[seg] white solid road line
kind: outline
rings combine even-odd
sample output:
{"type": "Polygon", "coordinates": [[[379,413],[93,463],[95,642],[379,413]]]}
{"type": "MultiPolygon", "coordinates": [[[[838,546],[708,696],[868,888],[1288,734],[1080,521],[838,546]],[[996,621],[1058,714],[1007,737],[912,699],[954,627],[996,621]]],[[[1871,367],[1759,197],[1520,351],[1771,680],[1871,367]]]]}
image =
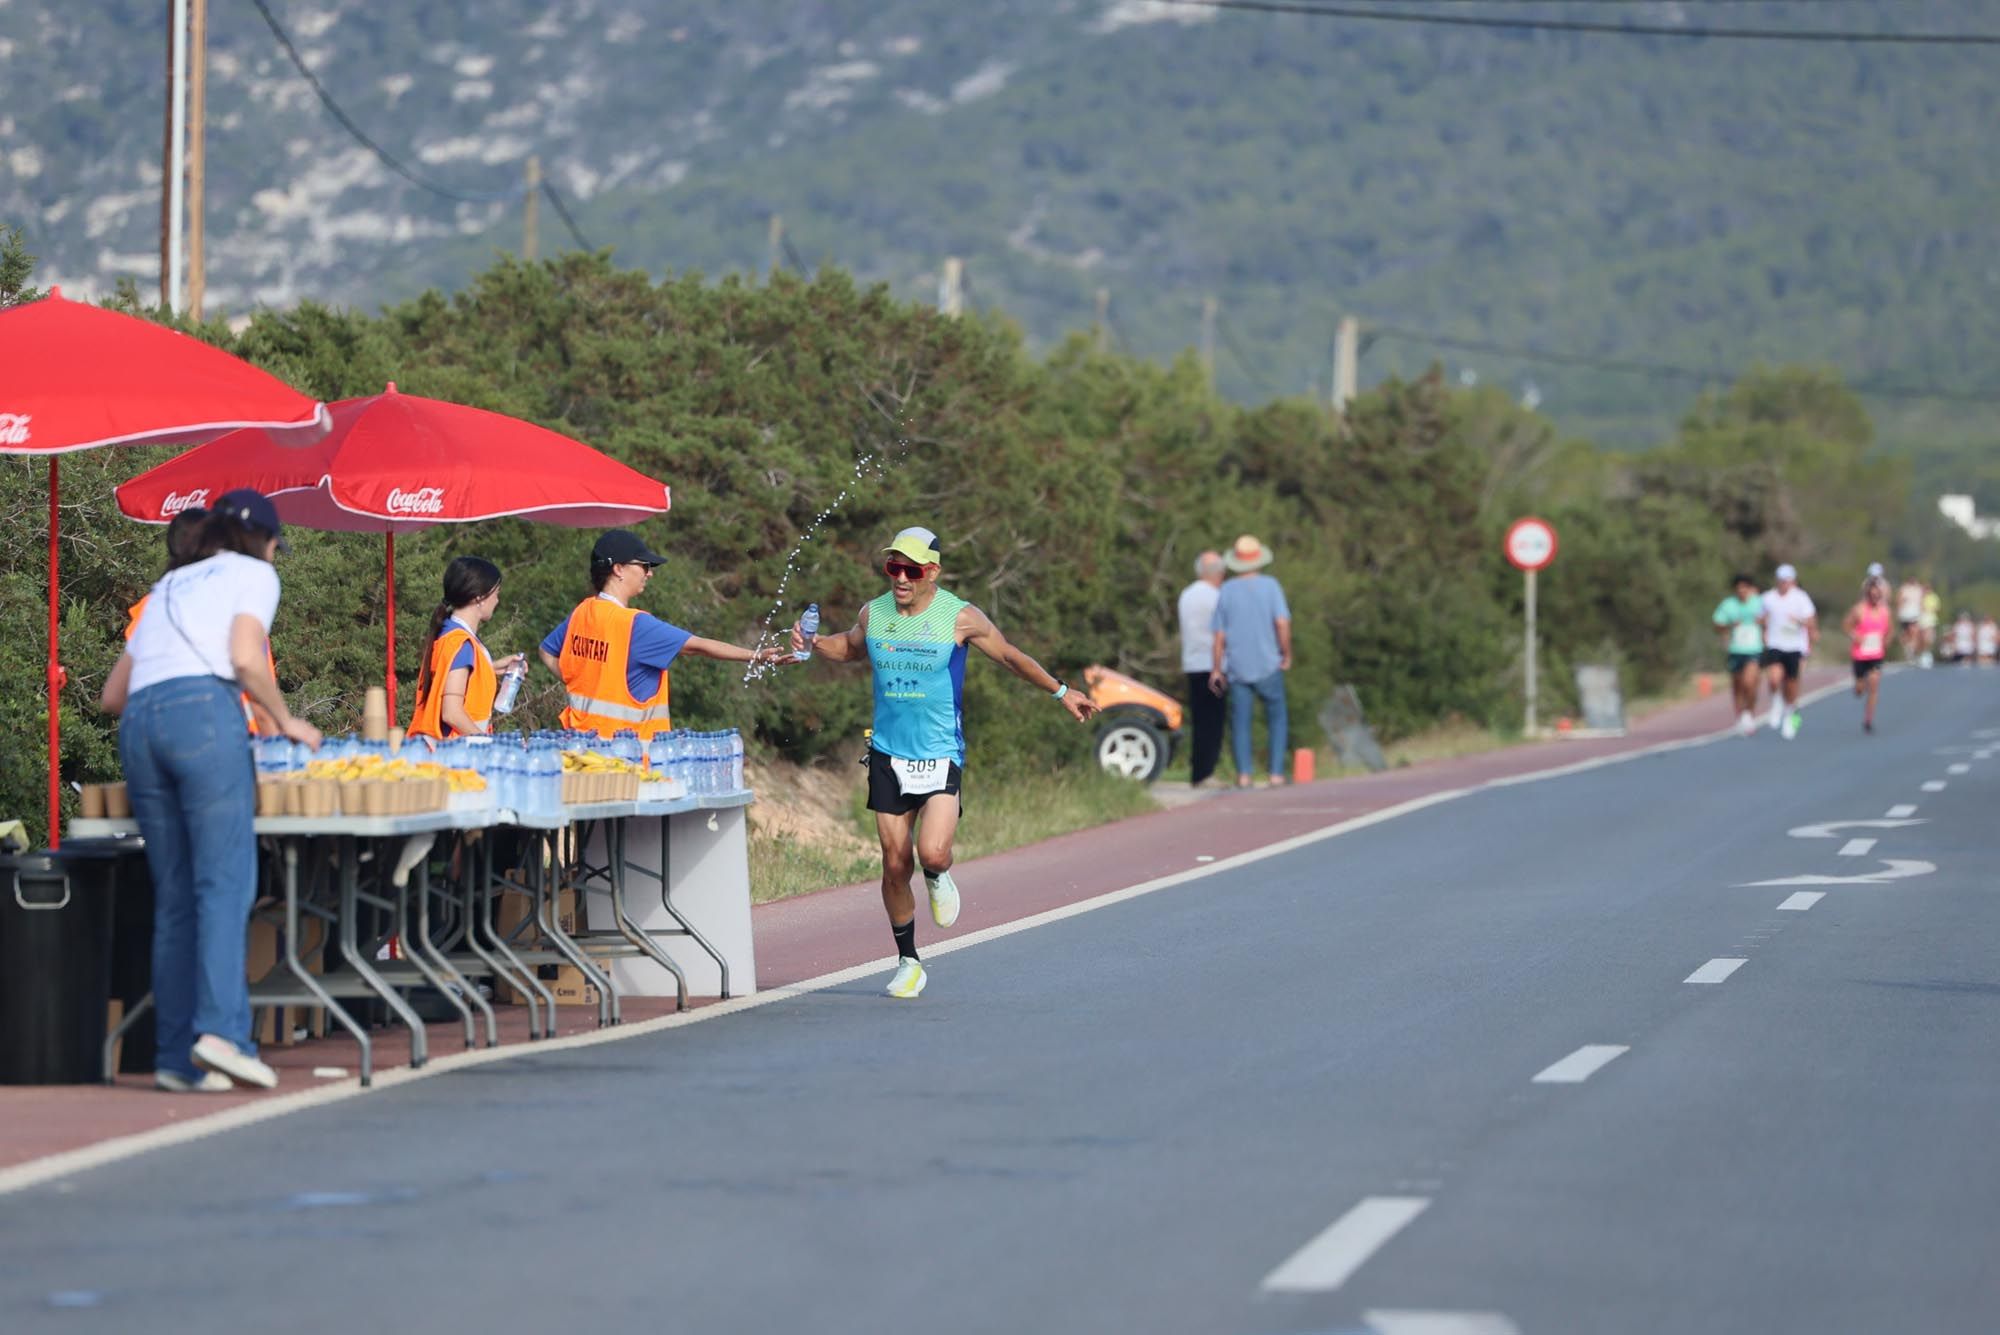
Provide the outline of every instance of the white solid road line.
{"type": "Polygon", "coordinates": [[[1747,962],[1745,958],[1718,958],[1710,960],[1687,977],[1684,982],[1690,984],[1718,984],[1724,981],[1747,962]]]}
{"type": "Polygon", "coordinates": [[[1838,856],[1851,857],[1865,856],[1875,845],[1877,840],[1873,838],[1854,838],[1847,841],[1838,851],[1838,856]]]}
{"type": "Polygon", "coordinates": [[[1901,804],[1890,807],[1886,814],[1888,818],[1895,819],[1906,818],[1913,815],[1918,808],[1912,804],[1901,804]]]}
{"type": "Polygon", "coordinates": [[[1372,1255],[1427,1208],[1431,1198],[1412,1196],[1378,1196],[1363,1199],[1269,1274],[1259,1286],[1264,1292],[1328,1292],[1340,1288],[1372,1255]]]}
{"type": "Polygon", "coordinates": [[[1947,773],[1951,775],[1962,775],[1969,773],[1971,766],[1967,763],[1960,762],[1951,764],[1947,766],[1947,773]]]}
{"type": "Polygon", "coordinates": [[[1825,897],[1825,892],[1811,891],[1797,891],[1776,907],[1781,911],[1807,911],[1825,897]]]}
{"type": "Polygon", "coordinates": [[[1929,793],[1941,792],[1947,788],[1946,780],[1929,780],[1920,785],[1922,791],[1929,793]]]}
{"type": "MultiPolygon", "coordinates": [[[[1537,782],[1737,738],[1732,725],[1697,737],[1663,742],[1623,752],[1431,794],[1243,853],[929,946],[926,955],[939,956],[1269,859],[1336,837],[1490,789],[1537,782]]],[[[53,1181],[173,1145],[206,1139],[242,1127],[371,1093],[351,1079],[266,1098],[215,1113],[0,1168],[0,1196],[53,1181]]],[[[551,1052],[638,1038],[805,996],[888,972],[897,965],[894,957],[886,957],[793,984],[727,1000],[684,1013],[536,1042],[433,1057],[423,1069],[391,1068],[375,1073],[375,1092],[497,1061],[537,1057],[551,1052]]],[[[1846,688],[1838,681],[1802,697],[1800,706],[1812,705],[1846,688]]]]}
{"type": "Polygon", "coordinates": [[[1521,1335],[1519,1326],[1501,1313],[1371,1309],[1363,1312],[1363,1322],[1377,1335],[1521,1335]]]}
{"type": "Polygon", "coordinates": [[[1593,1044],[1584,1046],[1548,1067],[1533,1077],[1532,1083],[1581,1083],[1617,1057],[1630,1050],[1628,1045],[1593,1044]]]}

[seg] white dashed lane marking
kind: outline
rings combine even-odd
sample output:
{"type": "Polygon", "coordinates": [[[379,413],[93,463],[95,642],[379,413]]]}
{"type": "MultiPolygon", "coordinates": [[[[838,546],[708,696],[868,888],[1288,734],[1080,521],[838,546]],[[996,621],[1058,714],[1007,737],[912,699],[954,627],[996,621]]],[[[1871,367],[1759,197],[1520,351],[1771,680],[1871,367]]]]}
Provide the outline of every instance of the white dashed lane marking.
{"type": "Polygon", "coordinates": [[[1548,1067],[1533,1077],[1533,1083],[1581,1083],[1616,1058],[1630,1050],[1628,1045],[1593,1044],[1584,1046],[1548,1067]]]}
{"type": "Polygon", "coordinates": [[[1875,838],[1856,838],[1848,840],[1840,849],[1837,855],[1845,857],[1858,857],[1867,855],[1877,842],[1875,838]]]}
{"type": "Polygon", "coordinates": [[[1920,785],[1921,790],[1928,793],[1933,793],[1945,790],[1947,784],[1945,780],[1929,780],[1920,785]]]}
{"type": "Polygon", "coordinates": [[[1825,897],[1825,892],[1811,891],[1797,891],[1776,907],[1781,911],[1807,911],[1825,897]]]}
{"type": "Polygon", "coordinates": [[[1710,960],[1687,977],[1684,982],[1690,984],[1718,984],[1724,981],[1747,962],[1744,958],[1718,958],[1710,960]]]}
{"type": "Polygon", "coordinates": [[[1918,808],[1912,804],[1899,804],[1888,809],[1886,816],[1891,819],[1902,819],[1913,815],[1918,808]]]}
{"type": "Polygon", "coordinates": [[[1321,1233],[1308,1242],[1262,1281],[1261,1290],[1268,1292],[1328,1292],[1340,1288],[1370,1257],[1428,1207],[1431,1198],[1415,1196],[1378,1196],[1363,1199],[1321,1233]]]}
{"type": "Polygon", "coordinates": [[[1968,773],[1971,767],[1968,763],[1959,762],[1951,764],[1947,766],[1947,773],[1951,775],[1962,775],[1968,773]]]}

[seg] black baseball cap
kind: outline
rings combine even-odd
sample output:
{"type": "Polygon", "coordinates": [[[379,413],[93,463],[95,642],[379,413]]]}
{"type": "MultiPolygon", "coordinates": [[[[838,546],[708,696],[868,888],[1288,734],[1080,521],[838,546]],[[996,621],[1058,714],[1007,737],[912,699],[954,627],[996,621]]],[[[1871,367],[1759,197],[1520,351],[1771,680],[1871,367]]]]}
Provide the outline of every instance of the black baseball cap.
{"type": "Polygon", "coordinates": [[[601,535],[593,547],[592,561],[603,561],[613,565],[628,563],[640,563],[652,566],[665,565],[665,558],[653,552],[638,535],[626,530],[610,530],[601,535]]]}
{"type": "Polygon", "coordinates": [[[278,550],[288,554],[291,550],[288,542],[283,536],[283,526],[274,503],[264,494],[252,488],[242,488],[227,492],[211,508],[212,514],[226,514],[251,528],[261,530],[278,539],[278,550]]]}

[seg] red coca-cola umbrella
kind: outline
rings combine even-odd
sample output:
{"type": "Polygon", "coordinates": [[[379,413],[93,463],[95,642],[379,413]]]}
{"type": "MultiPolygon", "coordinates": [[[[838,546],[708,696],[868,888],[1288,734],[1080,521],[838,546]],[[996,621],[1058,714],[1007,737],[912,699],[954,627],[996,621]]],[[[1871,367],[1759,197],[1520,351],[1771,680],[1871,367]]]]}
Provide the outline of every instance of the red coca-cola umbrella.
{"type": "Polygon", "coordinates": [[[670,509],[668,487],[571,438],[504,414],[403,393],[391,383],[385,393],[331,404],[332,430],[308,449],[280,449],[263,430],[232,433],[147,471],[116,489],[119,508],[131,519],[164,525],[180,510],[240,486],[252,486],[271,496],[285,522],[319,530],[385,533],[388,602],[387,687],[391,718],[396,718],[394,534],[435,526],[513,516],[570,527],[598,527],[632,523],[670,509]]]}
{"type": "Polygon", "coordinates": [[[54,848],[60,842],[59,695],[66,678],[58,658],[59,557],[59,454],[110,445],[194,444],[241,428],[258,428],[276,445],[304,443],[326,433],[327,408],[251,364],[191,337],[131,316],[64,298],[53,288],[45,299],[0,310],[0,453],[47,456],[49,469],[48,694],[48,842],[54,848]]]}

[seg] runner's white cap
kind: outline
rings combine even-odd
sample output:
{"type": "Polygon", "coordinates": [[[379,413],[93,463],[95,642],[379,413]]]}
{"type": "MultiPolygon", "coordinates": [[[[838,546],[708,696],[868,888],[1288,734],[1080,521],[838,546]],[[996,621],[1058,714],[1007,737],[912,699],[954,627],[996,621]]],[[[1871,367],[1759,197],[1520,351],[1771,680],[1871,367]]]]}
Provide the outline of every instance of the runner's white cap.
{"type": "Polygon", "coordinates": [[[1778,565],[1775,573],[1776,579],[1780,581],[1795,581],[1797,577],[1797,571],[1793,565],[1787,563],[1778,565]]]}
{"type": "Polygon", "coordinates": [[[1885,570],[1883,563],[1879,562],[1871,562],[1867,568],[1867,575],[1872,578],[1879,578],[1884,576],[1885,570]]]}

